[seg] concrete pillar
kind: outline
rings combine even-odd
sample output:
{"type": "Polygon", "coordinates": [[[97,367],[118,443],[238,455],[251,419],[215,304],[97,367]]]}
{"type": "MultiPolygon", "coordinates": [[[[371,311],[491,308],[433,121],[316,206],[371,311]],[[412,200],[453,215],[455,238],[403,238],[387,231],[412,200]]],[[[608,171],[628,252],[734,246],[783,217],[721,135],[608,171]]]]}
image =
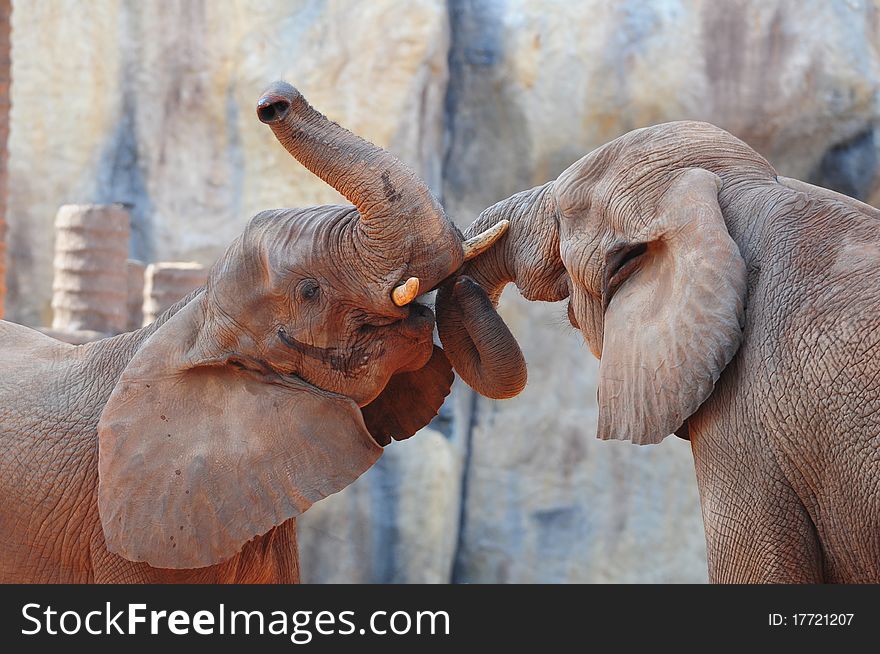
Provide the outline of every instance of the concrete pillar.
{"type": "Polygon", "coordinates": [[[54,311],[52,329],[71,331],[88,330],[112,334],[124,332],[128,324],[127,305],[127,284],[126,261],[129,249],[130,219],[128,211],[122,205],[65,205],[60,208],[56,217],[55,228],[56,234],[52,307],[54,311]]]}
{"type": "Polygon", "coordinates": [[[130,259],[126,261],[127,285],[127,331],[133,331],[140,328],[143,324],[143,311],[145,276],[146,265],[142,262],[137,260],[130,259]]]}
{"type": "Polygon", "coordinates": [[[152,264],[147,267],[145,277],[143,315],[144,325],[152,323],[166,310],[193,290],[205,284],[207,277],[208,270],[196,262],[161,262],[152,264]]]}

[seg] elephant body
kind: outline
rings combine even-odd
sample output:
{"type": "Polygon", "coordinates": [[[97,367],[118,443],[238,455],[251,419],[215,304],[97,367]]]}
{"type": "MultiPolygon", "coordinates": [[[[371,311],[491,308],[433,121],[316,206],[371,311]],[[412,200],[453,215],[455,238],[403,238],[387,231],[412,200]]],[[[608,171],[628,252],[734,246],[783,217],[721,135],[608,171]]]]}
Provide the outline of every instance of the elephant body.
{"type": "Polygon", "coordinates": [[[246,544],[240,553],[218,565],[188,570],[163,569],[128,560],[107,550],[97,507],[98,475],[98,422],[102,411],[121,374],[142,343],[163,323],[159,322],[137,331],[77,347],[59,342],[29,328],[0,321],[0,350],[6,373],[0,381],[0,452],[0,493],[5,500],[0,519],[3,546],[0,552],[0,583],[270,583],[295,583],[299,581],[295,518],[288,521],[246,544]]]}
{"type": "Polygon", "coordinates": [[[720,196],[722,210],[748,268],[748,299],[741,347],[720,377],[711,396],[687,422],[694,457],[707,540],[710,579],[727,582],[880,582],[880,233],[880,212],[809,187],[788,185],[785,179],[720,196]]]}
{"type": "Polygon", "coordinates": [[[723,130],[705,123],[677,122],[633,131],[583,157],[552,181],[486,208],[465,235],[503,217],[510,220],[510,230],[487,257],[464,265],[457,280],[442,286],[437,303],[438,329],[450,360],[465,380],[485,395],[510,397],[508,379],[523,379],[521,353],[512,338],[495,331],[490,338],[479,330],[481,310],[496,304],[505,284],[513,282],[528,300],[569,300],[568,317],[600,361],[598,436],[654,444],[673,432],[691,440],[706,532],[710,580],[720,582],[880,582],[880,211],[848,197],[781,176],[754,150],[723,130]]]}

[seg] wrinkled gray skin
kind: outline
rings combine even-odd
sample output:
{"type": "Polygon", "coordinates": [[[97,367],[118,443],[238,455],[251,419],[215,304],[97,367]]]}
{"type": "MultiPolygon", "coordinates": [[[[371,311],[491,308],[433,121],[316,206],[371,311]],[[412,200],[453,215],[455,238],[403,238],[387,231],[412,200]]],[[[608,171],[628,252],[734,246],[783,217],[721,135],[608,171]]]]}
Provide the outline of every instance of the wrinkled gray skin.
{"type": "Polygon", "coordinates": [[[600,361],[598,436],[653,444],[672,432],[690,438],[705,524],[710,580],[717,582],[880,582],[880,211],[837,193],[781,177],[751,148],[724,131],[705,123],[677,122],[631,132],[585,156],[548,184],[516,195],[485,210],[470,229],[471,234],[503,217],[512,221],[508,233],[485,258],[464,265],[461,278],[442,287],[437,304],[438,328],[449,358],[466,381],[483,394],[502,398],[517,393],[525,379],[521,354],[511,337],[480,327],[481,313],[496,302],[505,284],[512,281],[529,300],[557,301],[569,297],[569,317],[600,361]]]}
{"type": "Polygon", "coordinates": [[[294,157],[348,198],[353,205],[267,211],[256,216],[213,268],[206,285],[142,330],[80,346],[67,345],[22,326],[0,321],[0,473],[1,582],[298,582],[295,518],[317,500],[346,486],[372,465],[392,438],[407,438],[435,416],[454,379],[447,359],[432,342],[433,316],[428,307],[393,299],[393,288],[417,276],[425,293],[457,270],[464,259],[463,240],[422,181],[393,156],[325,119],[291,86],[278,83],[260,100],[257,113],[294,157]]]}

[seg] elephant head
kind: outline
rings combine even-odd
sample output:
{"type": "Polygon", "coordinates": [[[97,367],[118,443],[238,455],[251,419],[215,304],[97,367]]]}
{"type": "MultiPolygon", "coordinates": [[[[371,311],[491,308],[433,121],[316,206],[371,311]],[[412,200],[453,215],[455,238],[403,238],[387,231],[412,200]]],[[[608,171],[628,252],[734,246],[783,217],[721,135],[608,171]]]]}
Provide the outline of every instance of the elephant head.
{"type": "Polygon", "coordinates": [[[407,438],[431,420],[447,395],[454,375],[442,350],[432,344],[433,313],[414,299],[453,273],[467,259],[488,247],[485,235],[465,243],[424,183],[390,153],[357,137],[315,111],[293,87],[278,82],[260,99],[256,112],[293,156],[355,204],[269,211],[258,214],[213,267],[206,286],[178,310],[161,318],[126,366],[105,407],[99,423],[99,510],[108,549],[128,559],[166,568],[193,568],[216,564],[237,553],[246,541],[303,512],[315,501],[345,487],[374,463],[390,440],[407,438]]]}
{"type": "Polygon", "coordinates": [[[595,150],[565,170],[555,181],[510,197],[485,210],[466,233],[475,233],[503,218],[511,222],[506,234],[486,256],[462,266],[461,276],[442,285],[436,305],[439,335],[453,365],[470,385],[489,397],[508,397],[520,391],[525,381],[525,363],[510,332],[483,325],[481,315],[495,305],[505,284],[513,282],[528,300],[558,301],[569,297],[568,316],[600,361],[598,436],[653,444],[678,429],[710,394],[718,377],[738,349],[741,339],[746,289],[746,269],[739,248],[728,231],[725,212],[756,184],[775,182],[775,170],[751,148],[723,130],[704,123],[678,122],[633,131],[595,150]]]}

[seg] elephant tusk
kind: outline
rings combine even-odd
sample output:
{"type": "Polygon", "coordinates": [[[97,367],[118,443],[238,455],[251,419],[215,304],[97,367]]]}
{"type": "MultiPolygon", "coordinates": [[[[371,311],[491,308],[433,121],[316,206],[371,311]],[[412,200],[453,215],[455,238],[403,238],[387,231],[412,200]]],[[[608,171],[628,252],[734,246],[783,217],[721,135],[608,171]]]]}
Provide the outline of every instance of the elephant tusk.
{"type": "Polygon", "coordinates": [[[415,277],[410,277],[403,283],[394,288],[392,292],[392,297],[394,304],[400,307],[407,305],[411,302],[418,296],[420,284],[419,278],[415,277]]]}
{"type": "Polygon", "coordinates": [[[509,226],[509,220],[503,219],[490,228],[471,238],[464,242],[463,246],[464,254],[464,261],[468,261],[476,257],[493,245],[507,230],[509,226]]]}

